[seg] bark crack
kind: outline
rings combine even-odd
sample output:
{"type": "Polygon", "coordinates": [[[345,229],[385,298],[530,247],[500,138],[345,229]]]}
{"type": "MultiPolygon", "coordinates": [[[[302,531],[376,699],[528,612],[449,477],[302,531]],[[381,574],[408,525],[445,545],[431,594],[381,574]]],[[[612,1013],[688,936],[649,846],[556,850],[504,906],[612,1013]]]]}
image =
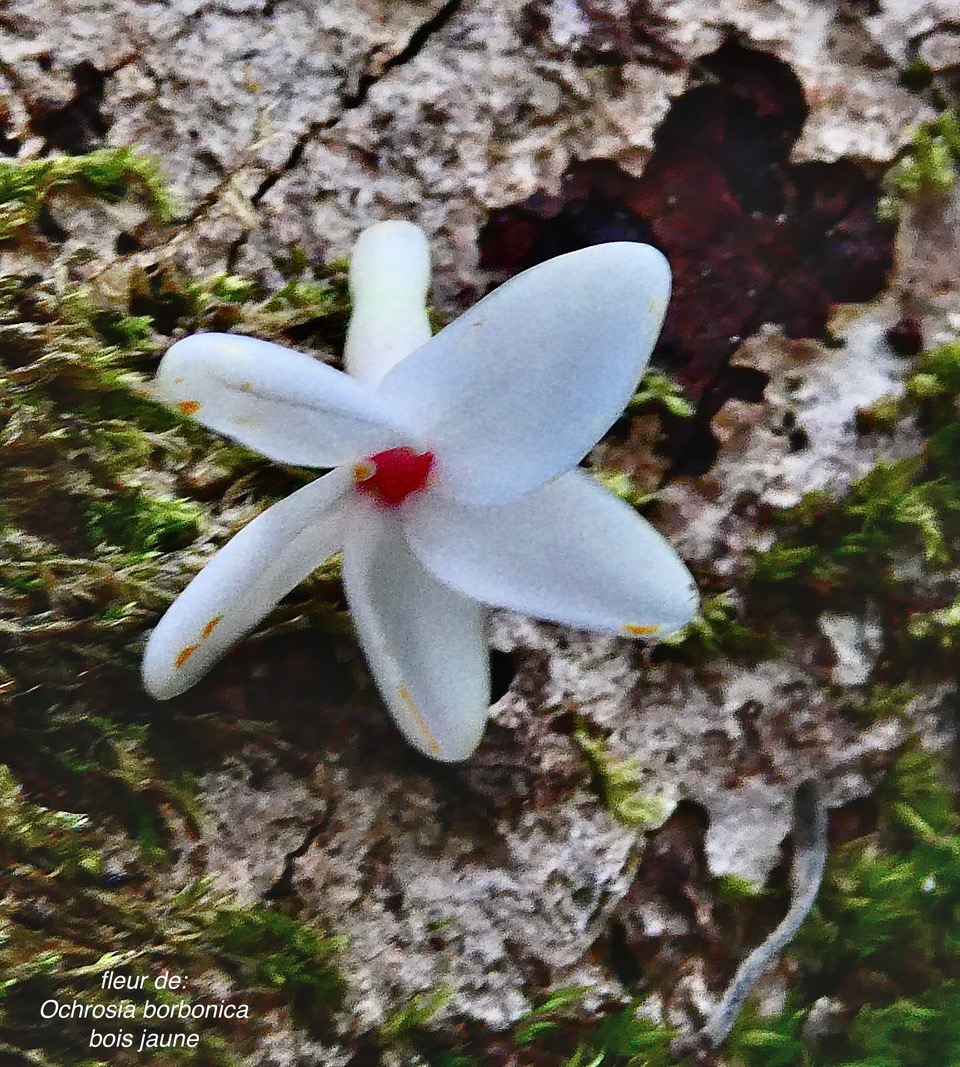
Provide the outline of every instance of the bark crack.
{"type": "Polygon", "coordinates": [[[375,72],[368,71],[361,76],[356,90],[343,98],[344,111],[354,110],[365,103],[371,89],[393,70],[417,58],[432,38],[442,31],[462,6],[464,0],[448,0],[433,17],[424,22],[413,32],[404,48],[385,61],[379,71],[375,72]]]}
{"type": "Polygon", "coordinates": [[[346,114],[363,106],[372,88],[397,68],[415,59],[423,50],[432,38],[442,31],[462,6],[464,0],[449,0],[437,13],[414,30],[404,47],[386,60],[378,70],[369,70],[360,77],[356,89],[342,96],[340,113],[337,117],[311,123],[297,141],[281,167],[266,176],[251,197],[251,204],[256,207],[284,175],[296,168],[311,141],[319,134],[335,126],[346,114]]]}
{"type": "Polygon", "coordinates": [[[334,807],[330,805],[319,821],[311,825],[299,846],[285,855],[282,871],[273,883],[263,895],[263,900],[274,900],[289,896],[293,893],[292,883],[296,868],[296,861],[304,856],[319,836],[328,830],[332,821],[334,807]]]}

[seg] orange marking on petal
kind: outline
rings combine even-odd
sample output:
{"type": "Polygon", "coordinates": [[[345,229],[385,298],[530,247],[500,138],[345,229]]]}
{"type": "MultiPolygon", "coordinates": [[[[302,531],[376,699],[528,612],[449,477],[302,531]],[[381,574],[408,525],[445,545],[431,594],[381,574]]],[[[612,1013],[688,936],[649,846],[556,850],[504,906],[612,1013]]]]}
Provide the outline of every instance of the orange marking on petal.
{"type": "Polygon", "coordinates": [[[183,384],[185,377],[181,376],[174,379],[174,383],[178,385],[183,384]]]}
{"type": "Polygon", "coordinates": [[[442,756],[442,749],[433,733],[430,729],[422,713],[412,699],[406,686],[400,685],[398,689],[398,695],[404,703],[421,733],[425,738],[432,753],[438,756],[442,756]]]}
{"type": "Polygon", "coordinates": [[[186,415],[194,415],[202,406],[200,402],[193,400],[185,400],[183,401],[179,401],[176,406],[186,415]]]}
{"type": "Polygon", "coordinates": [[[240,385],[239,390],[240,392],[248,394],[253,393],[254,388],[251,382],[245,381],[240,385]]]}
{"type": "Polygon", "coordinates": [[[202,631],[202,638],[206,640],[210,635],[223,619],[223,615],[218,615],[207,622],[202,631]]]}
{"type": "Polygon", "coordinates": [[[648,625],[626,624],[621,629],[626,633],[632,636],[647,636],[655,634],[662,629],[662,625],[648,625]]]}
{"type": "Polygon", "coordinates": [[[179,670],[185,665],[187,661],[194,653],[200,645],[194,644],[185,647],[178,655],[175,662],[175,668],[179,670]]]}

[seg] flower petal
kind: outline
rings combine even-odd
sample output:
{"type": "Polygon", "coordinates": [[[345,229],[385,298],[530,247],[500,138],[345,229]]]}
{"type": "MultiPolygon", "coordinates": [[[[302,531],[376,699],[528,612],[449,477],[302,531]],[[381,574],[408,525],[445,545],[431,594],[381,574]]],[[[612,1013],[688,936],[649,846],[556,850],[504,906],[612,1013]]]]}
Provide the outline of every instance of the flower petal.
{"type": "Polygon", "coordinates": [[[549,260],[505,283],[392,370],[383,380],[378,393],[403,410],[438,459],[436,491],[466,503],[495,504],[517,497],[576,465],[621,413],[634,391],[660,330],[669,295],[669,266],[659,251],[642,244],[621,242],[594,246],[549,260]]]}
{"type": "Polygon", "coordinates": [[[693,618],[699,600],[689,572],[672,548],[645,520],[583,472],[573,471],[520,499],[495,507],[473,507],[428,494],[407,501],[403,514],[404,528],[413,550],[427,568],[445,583],[482,602],[577,627],[632,636],[651,636],[676,630],[693,618]]]}
{"type": "Polygon", "coordinates": [[[345,364],[351,375],[367,383],[376,384],[395,364],[429,340],[431,331],[426,309],[426,300],[430,277],[430,260],[429,249],[423,232],[411,222],[387,221],[368,228],[360,235],[351,254],[350,275],[352,310],[345,346],[345,364]]]}
{"type": "Polygon", "coordinates": [[[401,731],[418,750],[435,759],[449,761],[465,760],[477,748],[483,732],[490,704],[489,660],[485,632],[485,613],[481,606],[439,582],[421,566],[409,549],[396,517],[370,504],[358,503],[351,511],[350,531],[345,546],[343,572],[345,591],[363,651],[382,696],[401,731]]]}
{"type": "Polygon", "coordinates": [[[168,699],[185,691],[203,676],[216,661],[276,605],[278,601],[341,547],[345,490],[350,483],[347,471],[337,470],[318,479],[262,513],[234,537],[195,578],[164,615],[148,641],[141,670],[146,690],[157,699],[168,699]]]}
{"type": "Polygon", "coordinates": [[[320,467],[335,466],[404,441],[390,407],[371,390],[342,372],[302,353],[253,338],[230,334],[209,333],[190,336],[174,344],[163,358],[153,387],[156,395],[207,426],[238,441],[268,457],[281,462],[320,467]]]}

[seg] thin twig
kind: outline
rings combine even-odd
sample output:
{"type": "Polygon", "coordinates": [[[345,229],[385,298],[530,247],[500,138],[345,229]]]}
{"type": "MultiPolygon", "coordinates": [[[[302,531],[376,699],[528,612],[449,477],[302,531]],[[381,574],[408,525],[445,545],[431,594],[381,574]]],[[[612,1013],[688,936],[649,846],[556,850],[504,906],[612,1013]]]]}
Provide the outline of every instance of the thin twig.
{"type": "Polygon", "coordinates": [[[705,1025],[694,1038],[679,1042],[675,1052],[686,1053],[698,1048],[717,1048],[728,1036],[741,1012],[746,1000],[769,965],[793,939],[814,905],[823,877],[828,851],[827,814],[815,782],[809,779],[798,787],[795,798],[794,815],[794,856],[791,874],[792,897],[790,906],[784,918],[768,938],[742,962],[719,1004],[705,1025]]]}

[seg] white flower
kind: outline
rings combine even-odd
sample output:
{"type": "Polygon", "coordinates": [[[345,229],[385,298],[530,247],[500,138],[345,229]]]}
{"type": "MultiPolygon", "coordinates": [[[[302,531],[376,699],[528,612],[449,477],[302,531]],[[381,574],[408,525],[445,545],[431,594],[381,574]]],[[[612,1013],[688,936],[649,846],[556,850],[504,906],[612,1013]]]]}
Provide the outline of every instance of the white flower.
{"type": "Polygon", "coordinates": [[[693,618],[698,598],[687,569],[655,530],[576,465],[621,413],[634,392],[658,334],[669,295],[669,267],[660,252],[638,243],[611,243],[557,257],[507,282],[431,339],[425,307],[430,258],[422,231],[408,223],[387,221],[361,234],[349,269],[354,308],[346,342],[347,375],[299,352],[239,335],[192,335],[171,347],[155,381],[159,395],[208,426],[280,462],[334,469],[260,515],[219,552],[171,607],[149,639],[143,665],[145,688],[160,700],[182,693],[312,571],[342,547],[344,587],[361,645],[385,702],[410,743],[433,758],[450,761],[466,759],[480,742],[490,702],[485,604],[577,627],[636,636],[676,630],[693,618]]]}

